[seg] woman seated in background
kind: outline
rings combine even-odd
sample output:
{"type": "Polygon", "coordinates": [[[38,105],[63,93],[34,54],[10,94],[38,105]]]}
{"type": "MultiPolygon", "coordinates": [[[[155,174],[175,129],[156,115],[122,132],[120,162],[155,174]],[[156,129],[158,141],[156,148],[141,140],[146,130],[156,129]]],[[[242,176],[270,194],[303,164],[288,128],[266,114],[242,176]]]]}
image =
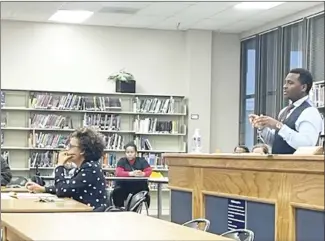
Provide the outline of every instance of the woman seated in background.
{"type": "Polygon", "coordinates": [[[269,154],[269,147],[265,144],[259,144],[255,145],[252,149],[252,153],[268,154],[269,154]]]}
{"type": "Polygon", "coordinates": [[[250,152],[248,148],[249,147],[247,147],[243,145],[238,145],[236,148],[235,146],[234,153],[249,153],[250,152]]]}
{"type": "Polygon", "coordinates": [[[32,192],[46,192],[54,194],[60,197],[71,198],[94,208],[102,207],[107,205],[106,181],[100,165],[98,161],[102,156],[105,148],[101,134],[89,128],[83,128],[76,131],[71,135],[68,150],[60,152],[59,154],[57,166],[55,169],[55,182],[54,186],[48,187],[43,187],[33,182],[28,182],[25,186],[32,192]],[[66,170],[64,166],[68,162],[73,162],[77,167],[72,176],[68,179],[66,179],[65,174],[66,170]]]}
{"type": "MultiPolygon", "coordinates": [[[[125,156],[119,160],[117,164],[116,173],[115,173],[117,177],[148,177],[152,174],[152,169],[147,161],[142,157],[137,157],[137,146],[133,143],[128,143],[125,147],[125,156]]],[[[112,195],[113,201],[115,206],[120,207],[124,207],[124,202],[130,194],[135,194],[141,191],[149,191],[148,184],[148,180],[131,180],[124,181],[116,181],[114,189],[112,195]]],[[[148,195],[147,202],[149,208],[150,202],[148,195]]]]}

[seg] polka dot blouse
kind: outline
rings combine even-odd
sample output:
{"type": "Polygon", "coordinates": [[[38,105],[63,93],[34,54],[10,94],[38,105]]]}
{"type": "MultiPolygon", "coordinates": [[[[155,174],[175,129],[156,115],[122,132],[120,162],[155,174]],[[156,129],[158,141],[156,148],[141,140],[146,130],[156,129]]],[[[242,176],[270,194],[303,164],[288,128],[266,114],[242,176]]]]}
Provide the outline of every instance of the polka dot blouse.
{"type": "MultiPolygon", "coordinates": [[[[84,162],[80,167],[76,169],[74,175],[69,179],[65,179],[64,168],[65,167],[61,166],[56,167],[55,172],[55,194],[59,197],[68,197],[92,207],[95,209],[102,206],[106,206],[107,201],[106,182],[104,175],[100,166],[97,162],[89,161],[91,162],[84,162]]],[[[49,190],[47,191],[51,192],[54,190],[49,190]]]]}

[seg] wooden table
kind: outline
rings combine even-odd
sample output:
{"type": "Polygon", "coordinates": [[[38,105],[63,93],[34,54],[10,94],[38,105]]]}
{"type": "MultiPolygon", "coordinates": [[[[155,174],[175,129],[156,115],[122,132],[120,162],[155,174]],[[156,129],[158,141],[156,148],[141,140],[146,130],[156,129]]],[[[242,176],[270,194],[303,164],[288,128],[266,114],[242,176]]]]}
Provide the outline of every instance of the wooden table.
{"type": "Polygon", "coordinates": [[[13,241],[28,240],[33,241],[44,240],[175,240],[203,240],[230,241],[230,239],[209,233],[197,230],[154,218],[131,212],[107,212],[101,213],[92,212],[88,213],[76,213],[72,215],[71,213],[57,213],[47,214],[43,213],[17,214],[2,214],[1,219],[4,230],[4,240],[13,241]],[[59,232],[53,231],[53,229],[59,231],[59,232]]]}
{"type": "Polygon", "coordinates": [[[13,199],[15,198],[7,199],[1,199],[1,213],[39,213],[62,212],[85,212],[90,211],[93,209],[86,205],[71,199],[58,199],[60,198],[55,199],[55,202],[38,202],[39,198],[25,198],[13,199]]]}
{"type": "Polygon", "coordinates": [[[28,192],[28,189],[24,187],[18,188],[13,188],[1,187],[1,192],[14,192],[19,193],[24,192],[28,192]]]}

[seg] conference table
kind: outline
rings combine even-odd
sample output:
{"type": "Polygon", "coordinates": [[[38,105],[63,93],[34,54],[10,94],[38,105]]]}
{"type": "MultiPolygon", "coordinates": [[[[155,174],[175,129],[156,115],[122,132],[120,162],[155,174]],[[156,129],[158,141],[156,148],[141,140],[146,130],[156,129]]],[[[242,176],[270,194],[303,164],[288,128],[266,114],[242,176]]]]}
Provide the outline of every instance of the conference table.
{"type": "Polygon", "coordinates": [[[4,240],[10,241],[31,240],[29,241],[50,240],[119,240],[180,240],[184,241],[189,240],[203,240],[226,241],[231,241],[230,239],[173,223],[132,212],[105,212],[103,213],[93,212],[87,213],[74,213],[72,216],[71,213],[53,213],[49,214],[43,213],[33,213],[23,214],[19,213],[7,214],[2,214],[2,224],[4,231],[4,240]]]}

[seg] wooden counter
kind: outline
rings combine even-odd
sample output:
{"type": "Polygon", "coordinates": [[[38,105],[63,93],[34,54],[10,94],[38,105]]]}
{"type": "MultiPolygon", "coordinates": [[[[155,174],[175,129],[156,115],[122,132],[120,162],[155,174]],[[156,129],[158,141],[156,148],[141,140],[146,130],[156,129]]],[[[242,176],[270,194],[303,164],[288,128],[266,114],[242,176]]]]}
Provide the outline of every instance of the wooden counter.
{"type": "Polygon", "coordinates": [[[246,211],[246,227],[255,231],[255,241],[272,240],[282,241],[287,240],[291,241],[298,240],[324,240],[324,156],[308,156],[286,155],[268,156],[249,154],[165,154],[164,156],[169,166],[169,186],[171,190],[171,219],[175,222],[182,222],[191,218],[205,217],[211,220],[211,231],[217,233],[227,231],[227,212],[229,199],[245,200],[247,206],[246,211]]]}

